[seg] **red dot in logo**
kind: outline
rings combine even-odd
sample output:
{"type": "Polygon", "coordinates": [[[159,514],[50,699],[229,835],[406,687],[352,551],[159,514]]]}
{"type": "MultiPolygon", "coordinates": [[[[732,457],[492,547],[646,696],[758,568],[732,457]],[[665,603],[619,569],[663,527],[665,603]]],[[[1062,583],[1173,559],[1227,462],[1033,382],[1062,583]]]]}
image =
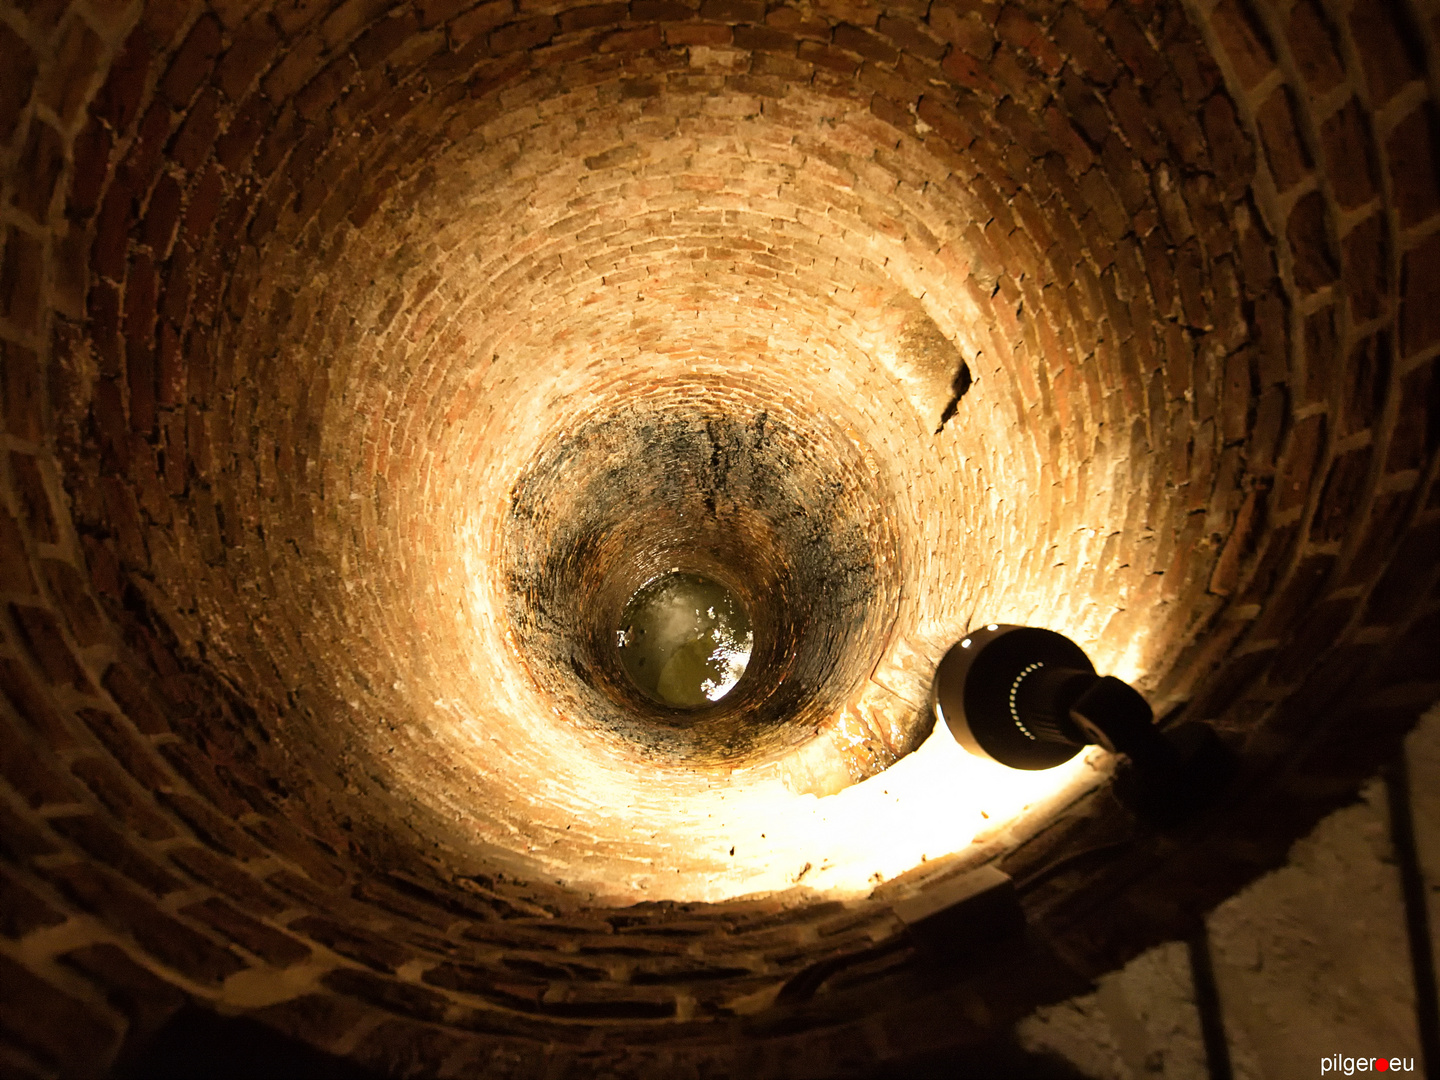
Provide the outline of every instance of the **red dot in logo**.
{"type": "Polygon", "coordinates": [[[1375,1066],[1376,1071],[1387,1071],[1389,1068],[1389,1063],[1387,1059],[1376,1059],[1375,1066]]]}

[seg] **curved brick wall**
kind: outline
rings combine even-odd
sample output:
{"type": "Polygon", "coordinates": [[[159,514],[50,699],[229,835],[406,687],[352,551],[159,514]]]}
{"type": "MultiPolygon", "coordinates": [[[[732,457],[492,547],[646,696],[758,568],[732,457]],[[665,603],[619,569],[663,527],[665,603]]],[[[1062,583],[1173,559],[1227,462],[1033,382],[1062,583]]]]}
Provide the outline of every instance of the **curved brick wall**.
{"type": "Polygon", "coordinates": [[[1437,692],[1440,194],[1433,13],[1419,0],[1108,2],[645,0],[577,6],[526,0],[248,4],[38,0],[0,8],[0,325],[6,450],[0,520],[1,978],[26,1004],[3,1008],[4,1064],[22,1074],[92,1074],[190,997],[397,1075],[825,1075],[985,1039],[1029,1008],[1162,939],[1281,857],[1290,839],[1348,794],[1437,692]],[[731,839],[737,815],[759,832],[833,792],[878,808],[886,771],[925,734],[919,711],[934,661],[977,618],[1063,628],[1170,714],[1214,720],[1245,757],[1244,783],[1192,833],[1161,839],[1138,829],[1088,769],[951,858],[932,861],[871,892],[811,890],[847,858],[731,839]],[[727,573],[765,614],[751,688],[693,730],[644,714],[596,642],[630,586],[671,560],[727,573]],[[887,905],[937,875],[990,858],[1018,877],[1035,934],[1004,975],[922,964],[887,905]],[[868,959],[826,975],[828,958],[864,950],[868,959]]]}

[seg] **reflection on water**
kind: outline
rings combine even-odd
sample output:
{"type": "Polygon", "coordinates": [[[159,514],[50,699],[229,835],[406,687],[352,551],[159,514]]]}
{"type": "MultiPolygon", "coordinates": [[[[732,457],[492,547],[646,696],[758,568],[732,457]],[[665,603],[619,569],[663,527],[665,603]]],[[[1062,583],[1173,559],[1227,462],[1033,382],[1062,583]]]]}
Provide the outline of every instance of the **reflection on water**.
{"type": "Polygon", "coordinates": [[[747,613],[728,590],[712,580],[694,574],[673,572],[650,581],[632,597],[625,610],[616,643],[626,671],[642,690],[664,704],[691,709],[722,699],[745,673],[754,639],[747,613]]]}

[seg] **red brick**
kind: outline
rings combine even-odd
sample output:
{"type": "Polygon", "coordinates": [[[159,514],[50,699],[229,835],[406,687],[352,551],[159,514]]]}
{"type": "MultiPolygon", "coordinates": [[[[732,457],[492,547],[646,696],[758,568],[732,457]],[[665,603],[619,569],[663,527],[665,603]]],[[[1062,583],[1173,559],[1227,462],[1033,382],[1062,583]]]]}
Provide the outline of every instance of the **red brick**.
{"type": "Polygon", "coordinates": [[[1052,36],[1062,52],[1071,57],[1077,67],[1093,81],[1105,85],[1113,83],[1119,75],[1119,69],[1105,44],[1077,7],[1067,5],[1059,13],[1051,29],[1052,36]]]}
{"type": "Polygon", "coordinates": [[[1440,376],[1437,372],[1440,362],[1433,358],[1405,375],[1400,383],[1399,392],[1400,403],[1392,436],[1386,467],[1387,471],[1419,468],[1440,449],[1440,376]]]}
{"type": "Polygon", "coordinates": [[[120,716],[110,712],[87,708],[78,710],[76,714],[142,788],[157,791],[173,784],[173,779],[164,770],[150,748],[131,732],[120,716]]]}
{"type": "Polygon", "coordinates": [[[180,791],[169,791],[162,794],[163,802],[189,825],[199,838],[218,850],[233,857],[248,860],[264,857],[265,851],[231,821],[206,802],[180,791]]]}
{"type": "Polygon", "coordinates": [[[230,860],[219,855],[207,848],[196,846],[184,846],[169,850],[170,858],[189,875],[236,900],[248,910],[265,915],[276,915],[288,906],[255,877],[230,860]]]}
{"type": "Polygon", "coordinates": [[[1384,567],[1386,556],[1398,538],[1408,518],[1412,496],[1411,492],[1389,492],[1377,495],[1361,530],[1351,529],[1352,536],[1358,532],[1360,541],[1351,559],[1345,580],[1346,584],[1361,584],[1374,580],[1384,567]]]}
{"type": "Polygon", "coordinates": [[[1400,317],[1402,355],[1408,356],[1421,351],[1440,341],[1440,306],[1434,299],[1440,295],[1440,235],[1432,235],[1414,249],[1406,253],[1403,259],[1400,317]]]}
{"type": "Polygon", "coordinates": [[[64,167],[65,146],[62,136],[47,123],[37,118],[29,124],[25,145],[16,168],[18,175],[25,177],[25,182],[17,186],[14,199],[16,206],[39,224],[48,223],[59,180],[64,167]]]}
{"type": "Polygon", "coordinates": [[[209,157],[216,141],[220,125],[218,114],[220,103],[219,93],[212,88],[204,91],[191,107],[184,122],[175,136],[169,151],[171,159],[190,172],[196,172],[209,157]]]}
{"type": "MultiPolygon", "coordinates": [[[[40,96],[54,111],[64,125],[69,124],[78,114],[85,102],[91,78],[101,70],[101,55],[104,44],[82,17],[74,17],[68,21],[52,67],[40,86],[40,96]]],[[[4,46],[0,44],[0,53],[5,55],[4,46]]]]}
{"type": "MultiPolygon", "coordinates": [[[[843,75],[851,75],[859,69],[859,63],[846,53],[832,47],[809,41],[800,41],[798,47],[798,55],[801,60],[843,75]]],[[[726,27],[727,37],[730,31],[726,27]]]]}
{"type": "Polygon", "coordinates": [[[1016,5],[1006,5],[1001,11],[996,26],[996,36],[1011,47],[1027,54],[1045,75],[1054,76],[1058,74],[1063,64],[1063,58],[1055,45],[1035,22],[1016,5]]]}
{"type": "Polygon", "coordinates": [[[72,635],[80,647],[84,648],[107,640],[107,623],[89,594],[87,577],[70,563],[55,559],[43,559],[41,565],[50,593],[56,604],[64,614],[72,635]]]}
{"type": "Polygon", "coordinates": [[[151,247],[156,259],[163,259],[168,252],[177,227],[181,210],[183,193],[180,185],[171,175],[163,174],[153,189],[141,228],[141,240],[151,247]]]}
{"type": "Polygon", "coordinates": [[[278,967],[286,967],[305,959],[312,951],[298,940],[238,910],[221,899],[212,898],[186,906],[180,913],[208,925],[266,962],[278,967]]]}
{"type": "Polygon", "coordinates": [[[1314,95],[1324,94],[1344,79],[1344,68],[1339,58],[1334,29],[1327,20],[1320,0],[1299,0],[1291,10],[1287,28],[1287,34],[1297,67],[1314,95]]]}
{"type": "Polygon", "coordinates": [[[108,129],[98,122],[91,121],[76,136],[72,150],[75,163],[68,193],[67,214],[76,221],[88,219],[98,209],[109,173],[109,158],[113,145],[113,139],[108,129]]]}
{"type": "Polygon", "coordinates": [[[139,680],[129,668],[117,662],[107,669],[102,680],[104,687],[132,723],[143,733],[149,735],[168,734],[171,728],[164,715],[156,707],[139,680]]]}
{"type": "Polygon", "coordinates": [[[56,709],[50,697],[30,676],[24,666],[15,660],[0,657],[0,689],[18,714],[42,740],[54,749],[63,751],[75,745],[75,738],[69,727],[56,709]]]}
{"type": "Polygon", "coordinates": [[[1255,164],[1254,147],[1240,128],[1233,104],[1225,94],[1216,94],[1205,103],[1201,117],[1213,167],[1219,182],[1225,185],[1228,191],[1237,194],[1247,187],[1253,175],[1255,164]]]}
{"type": "Polygon", "coordinates": [[[882,15],[877,22],[877,31],[897,44],[904,52],[930,60],[940,60],[946,52],[946,44],[932,36],[926,28],[911,19],[882,15]]]}
{"type": "Polygon", "coordinates": [[[766,5],[762,0],[702,0],[699,9],[700,18],[722,23],[763,23],[766,5]]]}
{"type": "MultiPolygon", "coordinates": [[[[113,183],[107,190],[97,218],[91,260],[94,273],[116,282],[123,280],[126,267],[130,228],[133,212],[133,201],[127,187],[119,183],[113,183]]],[[[101,333],[114,333],[117,328],[105,321],[106,312],[103,308],[96,312],[97,299],[103,304],[108,300],[113,300],[112,306],[118,309],[118,295],[113,288],[106,289],[96,282],[91,291],[92,318],[102,319],[101,333]]]]}
{"type": "Polygon", "coordinates": [[[0,71],[0,144],[7,144],[17,132],[23,111],[30,100],[37,69],[35,56],[27,43],[5,24],[0,24],[0,55],[7,59],[0,71]]]}
{"type": "Polygon", "coordinates": [[[737,48],[755,51],[770,52],[785,55],[796,55],[798,43],[794,36],[783,31],[764,26],[738,26],[733,28],[732,39],[737,48]]]}
{"type": "Polygon", "coordinates": [[[247,827],[258,841],[275,853],[296,863],[310,878],[326,888],[336,888],[345,883],[345,874],[331,860],[328,852],[322,849],[320,841],[308,836],[281,819],[268,818],[247,827]]]}
{"type": "Polygon", "coordinates": [[[949,3],[940,0],[931,7],[928,23],[931,31],[975,60],[988,60],[995,49],[994,20],[985,18],[978,13],[966,10],[968,5],[961,3],[949,3]]]}
{"type": "Polygon", "coordinates": [[[1379,317],[1389,309],[1389,266],[1388,231],[1383,215],[1377,213],[1354,227],[1342,242],[1343,281],[1351,306],[1352,316],[1357,323],[1379,317]]]}
{"type": "Polygon", "coordinates": [[[351,52],[362,70],[382,63],[401,45],[416,34],[419,28],[419,19],[415,12],[407,7],[394,9],[369,26],[351,46],[351,52]]]}
{"type": "Polygon", "coordinates": [[[215,141],[216,160],[229,171],[239,171],[246,160],[254,150],[269,126],[273,111],[271,103],[262,95],[256,94],[251,96],[231,119],[224,131],[215,141]]]}
{"type": "Polygon", "coordinates": [[[370,1007],[352,999],[325,993],[309,994],[258,1010],[252,1015],[266,1025],[308,1042],[326,1045],[334,1043],[372,1015],[370,1007]]]}
{"type": "Polygon", "coordinates": [[[186,105],[210,72],[223,47],[221,25],[212,15],[204,14],[196,21],[170,65],[159,87],[174,106],[186,105]]]}
{"type": "Polygon", "coordinates": [[[0,726],[0,774],[9,782],[9,786],[32,808],[69,805],[77,802],[78,793],[44,755],[31,747],[30,743],[17,735],[7,722],[0,726]]]}
{"type": "Polygon", "coordinates": [[[65,922],[66,916],[38,896],[9,870],[0,865],[0,934],[12,939],[21,937],[35,930],[65,922]]]}
{"type": "Polygon", "coordinates": [[[450,1000],[433,990],[354,969],[338,969],[328,974],[322,981],[325,987],[337,993],[355,997],[384,1009],[432,1021],[438,1021],[444,1016],[450,1000]]]}
{"type": "Polygon", "coordinates": [[[1115,53],[1128,68],[1145,84],[1152,85],[1161,81],[1168,69],[1164,60],[1158,53],[1144,32],[1136,23],[1130,12],[1122,5],[1112,5],[1100,21],[1100,28],[1109,36],[1115,53]]]}
{"type": "Polygon", "coordinates": [[[60,536],[48,489],[37,458],[33,455],[13,451],[9,458],[11,476],[23,516],[32,538],[39,543],[55,544],[59,542],[60,536]]]}
{"type": "Polygon", "coordinates": [[[246,966],[239,958],[198,932],[159,910],[154,902],[111,873],[82,863],[46,869],[45,875],[76,902],[116,929],[132,935],[144,950],[162,963],[199,982],[218,983],[246,966]]]}
{"type": "Polygon", "coordinates": [[[1307,175],[1312,163],[1300,139],[1297,126],[1295,105],[1287,87],[1282,86],[1272,93],[1256,115],[1267,158],[1278,190],[1284,192],[1307,175]]]}
{"type": "Polygon", "coordinates": [[[128,37],[122,50],[110,67],[106,82],[97,95],[93,107],[94,114],[104,119],[115,132],[127,132],[137,117],[149,74],[149,65],[159,46],[143,26],[138,26],[128,37]]]}
{"type": "Polygon", "coordinates": [[[157,896],[164,895],[181,887],[180,881],[130,844],[123,834],[97,814],[51,817],[48,822],[53,830],[68,839],[92,858],[111,867],[131,881],[157,896]]]}
{"type": "Polygon", "coordinates": [[[93,756],[79,758],[71,764],[71,772],[83,781],[100,802],[120,821],[137,835],[148,840],[163,840],[173,838],[176,834],[174,828],[155,810],[150,800],[128,777],[126,773],[107,759],[93,756]]]}
{"type": "Polygon", "coordinates": [[[1307,292],[1312,292],[1334,281],[1338,275],[1330,241],[1325,200],[1319,192],[1310,192],[1297,202],[1287,223],[1287,237],[1293,255],[1295,280],[1298,287],[1307,292]]]}
{"type": "Polygon", "coordinates": [[[231,46],[227,49],[216,70],[214,81],[233,102],[242,101],[261,72],[265,70],[274,59],[278,51],[279,37],[262,13],[251,17],[234,35],[231,46]]]}
{"type": "MultiPolygon", "coordinates": [[[[570,9],[560,16],[560,32],[566,34],[603,27],[609,27],[625,21],[629,10],[624,2],[594,4],[570,9]]],[[[667,5],[673,9],[667,12],[636,14],[637,20],[652,21],[659,19],[685,19],[693,13],[680,5],[667,5]]]]}
{"type": "Polygon", "coordinates": [[[288,923],[293,930],[321,943],[336,952],[383,972],[393,973],[412,957],[410,950],[386,936],[318,916],[308,916],[288,923]]]}
{"type": "Polygon", "coordinates": [[[166,164],[165,146],[170,137],[175,116],[170,107],[161,100],[154,100],[142,116],[137,128],[136,138],[123,162],[117,170],[116,184],[122,186],[132,205],[138,207],[166,164]]]}
{"type": "Polygon", "coordinates": [[[1274,66],[1273,53],[1267,36],[1245,0],[1222,0],[1212,11],[1211,24],[1222,46],[1229,56],[1242,83],[1247,89],[1252,88],[1265,77],[1274,66]]]}
{"type": "Polygon", "coordinates": [[[1417,224],[1440,211],[1440,165],[1437,161],[1437,121],[1434,109],[1427,104],[1417,109],[1397,125],[1387,142],[1392,184],[1402,227],[1417,224]]]}
{"type": "Polygon", "coordinates": [[[22,330],[31,331],[38,329],[40,309],[41,284],[44,271],[44,243],[41,238],[18,228],[12,227],[6,230],[3,262],[0,266],[0,314],[9,319],[22,330]]]}
{"type": "Polygon", "coordinates": [[[1352,99],[1325,122],[1321,129],[1320,140],[1327,167],[1326,174],[1331,183],[1337,202],[1349,210],[1373,199],[1378,191],[1370,131],[1358,100],[1352,99]]]}
{"type": "Polygon", "coordinates": [[[1352,10],[1349,21],[1350,29],[1364,66],[1373,106],[1379,108],[1407,83],[1419,77],[1423,69],[1423,60],[1419,54],[1420,35],[1409,23],[1397,0],[1368,0],[1352,10]]]}
{"type": "Polygon", "coordinates": [[[1278,511],[1285,511],[1303,505],[1307,497],[1312,479],[1324,448],[1325,434],[1325,419],[1322,415],[1309,417],[1297,423],[1292,431],[1283,455],[1275,486],[1278,511]]]}
{"type": "Polygon", "coordinates": [[[1220,413],[1222,438],[1226,444],[1237,443],[1244,440],[1249,430],[1249,417],[1253,394],[1252,381],[1252,366],[1248,352],[1242,350],[1227,359],[1221,393],[1220,413]]]}
{"type": "Polygon", "coordinates": [[[488,40],[492,52],[497,55],[503,55],[530,50],[550,40],[559,29],[555,19],[547,15],[539,15],[503,26],[491,32],[488,40]]]}
{"type": "Polygon", "coordinates": [[[1434,552],[1440,549],[1440,519],[1423,520],[1411,528],[1392,557],[1383,575],[1370,595],[1365,614],[1365,624],[1370,625],[1392,625],[1410,617],[1424,597],[1415,588],[1416,580],[1424,580],[1434,567],[1434,552]]]}
{"type": "Polygon", "coordinates": [[[899,52],[873,33],[848,24],[841,24],[836,27],[833,34],[833,43],[838,48],[877,62],[893,64],[899,57],[899,52]]]}
{"type": "Polygon", "coordinates": [[[449,36],[459,44],[463,44],[509,21],[516,9],[513,0],[489,0],[489,2],[479,4],[454,20],[449,29],[449,36]]]}
{"type": "Polygon", "coordinates": [[[111,1005],[132,1021],[127,1037],[139,1042],[156,1029],[188,1000],[186,994],[171,983],[159,977],[135,961],[120,947],[108,943],[88,946],[65,953],[60,959],[100,987],[111,1005]]]}
{"type": "Polygon", "coordinates": [[[83,669],[65,641],[57,619],[49,610],[32,606],[11,603],[9,607],[23,640],[40,669],[53,685],[71,687],[83,693],[94,692],[83,669]]]}
{"type": "Polygon", "coordinates": [[[661,26],[651,26],[632,30],[618,30],[605,35],[598,47],[600,53],[624,52],[646,52],[660,49],[664,42],[664,32],[661,26]]]}
{"type": "Polygon", "coordinates": [[[0,508],[0,591],[27,597],[35,595],[36,590],[24,538],[17,521],[6,512],[0,508]]]}

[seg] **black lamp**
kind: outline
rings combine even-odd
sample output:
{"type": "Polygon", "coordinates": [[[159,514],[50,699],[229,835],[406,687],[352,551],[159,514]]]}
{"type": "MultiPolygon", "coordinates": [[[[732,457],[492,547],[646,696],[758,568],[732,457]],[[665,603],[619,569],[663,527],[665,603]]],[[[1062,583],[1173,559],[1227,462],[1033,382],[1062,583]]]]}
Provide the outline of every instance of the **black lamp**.
{"type": "Polygon", "coordinates": [[[1058,766],[1092,743],[1128,757],[1130,764],[1117,778],[1117,791],[1138,813],[1161,820],[1176,820],[1213,797],[1233,772],[1231,756],[1209,725],[1189,722],[1163,731],[1155,725],[1151,707],[1135,689],[1115,677],[1098,675],[1082,648],[1061,634],[1045,629],[992,623],[966,636],[948,651],[936,670],[932,691],[932,705],[937,721],[943,720],[956,740],[972,753],[1016,769],[1037,770],[1058,766]]]}

